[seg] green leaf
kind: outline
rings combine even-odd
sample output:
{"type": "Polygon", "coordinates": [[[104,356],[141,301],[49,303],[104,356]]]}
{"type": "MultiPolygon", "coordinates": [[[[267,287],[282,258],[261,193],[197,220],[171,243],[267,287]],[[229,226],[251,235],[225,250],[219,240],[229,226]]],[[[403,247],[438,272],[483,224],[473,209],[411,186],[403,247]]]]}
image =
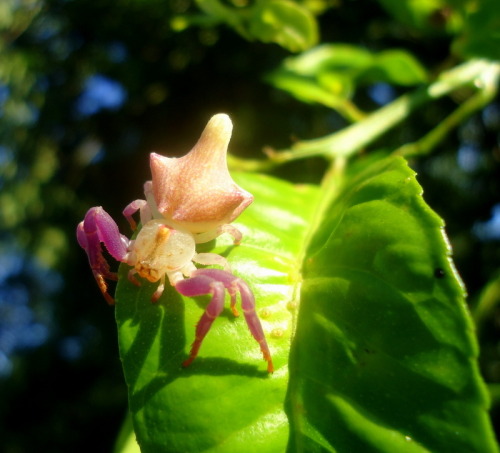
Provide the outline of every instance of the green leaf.
{"type": "Polygon", "coordinates": [[[325,210],[305,256],[300,312],[290,359],[290,380],[287,398],[287,411],[291,424],[290,451],[434,452],[457,451],[497,452],[487,414],[487,400],[476,362],[477,350],[472,324],[464,302],[464,292],[449,257],[449,247],[443,232],[443,222],[424,202],[413,172],[401,158],[389,158],[351,173],[325,210]]]}
{"type": "Polygon", "coordinates": [[[145,284],[138,288],[126,280],[127,267],[123,265],[116,295],[116,318],[118,323],[120,351],[129,392],[129,402],[139,445],[143,452],[181,452],[215,451],[276,452],[285,450],[288,437],[288,424],[283,405],[288,379],[287,366],[292,330],[292,324],[299,271],[298,259],[318,191],[314,187],[296,186],[271,178],[250,175],[238,177],[237,182],[255,195],[256,202],[245,211],[236,224],[244,234],[243,243],[237,247],[232,246],[229,238],[220,237],[213,252],[226,254],[233,268],[233,272],[247,281],[255,293],[257,306],[273,357],[276,372],[269,376],[258,345],[251,336],[242,317],[235,319],[227,308],[217,320],[204,341],[199,356],[188,369],[181,368],[194,338],[194,327],[204,310],[208,298],[183,298],[169,287],[156,305],[149,301],[155,285],[145,284]]]}
{"type": "Polygon", "coordinates": [[[297,56],[289,57],[285,60],[283,67],[300,75],[313,76],[322,73],[343,73],[355,77],[373,64],[373,56],[369,51],[361,47],[343,44],[323,44],[312,49],[297,56]]]}
{"type": "Polygon", "coordinates": [[[140,453],[140,449],[137,443],[132,420],[130,413],[127,413],[127,416],[123,424],[116,440],[114,448],[112,453],[140,453]]]}
{"type": "Polygon", "coordinates": [[[467,8],[462,2],[454,0],[457,9],[463,8],[464,22],[463,32],[458,37],[453,44],[453,50],[465,57],[471,58],[472,57],[486,58],[494,60],[500,60],[500,10],[498,0],[483,0],[475,2],[467,8]]]}
{"type": "Polygon", "coordinates": [[[315,45],[318,40],[318,33],[316,20],[312,14],[306,9],[298,4],[288,0],[271,0],[258,2],[253,10],[249,26],[250,33],[256,38],[264,42],[274,42],[293,52],[303,51],[315,45]]]}
{"type": "Polygon", "coordinates": [[[207,14],[216,20],[224,22],[245,38],[250,40],[256,39],[266,43],[275,43],[293,52],[303,51],[317,44],[318,38],[318,26],[314,15],[306,8],[290,0],[264,0],[256,1],[254,5],[244,8],[230,7],[219,0],[197,0],[198,6],[207,14]]]}
{"type": "Polygon", "coordinates": [[[372,70],[378,73],[378,77],[375,78],[375,81],[383,81],[402,86],[412,86],[427,82],[428,78],[426,71],[416,58],[407,51],[395,49],[382,52],[376,56],[374,66],[372,70]]]}
{"type": "Polygon", "coordinates": [[[319,80],[313,78],[305,77],[286,71],[277,71],[266,79],[276,87],[287,92],[299,100],[306,103],[318,103],[333,108],[335,108],[345,100],[352,97],[353,87],[350,79],[339,76],[325,75],[319,80]]]}
{"type": "Polygon", "coordinates": [[[352,97],[358,85],[365,85],[380,82],[385,82],[396,85],[409,86],[420,84],[426,82],[428,78],[426,71],[416,58],[406,51],[394,49],[378,53],[372,53],[363,48],[350,45],[338,44],[323,44],[299,55],[287,58],[279,68],[271,73],[266,79],[276,87],[284,90],[303,102],[318,103],[335,108],[352,97]]]}
{"type": "Polygon", "coordinates": [[[382,7],[398,21],[407,27],[413,28],[431,35],[455,32],[462,24],[460,16],[454,9],[450,8],[451,1],[465,2],[462,0],[412,0],[407,1],[393,0],[378,0],[382,7]]]}
{"type": "Polygon", "coordinates": [[[301,101],[311,103],[319,103],[334,108],[351,97],[354,91],[354,82],[359,75],[372,65],[373,59],[369,52],[361,48],[348,45],[320,45],[298,56],[285,59],[281,67],[274,71],[267,77],[268,81],[278,88],[286,91],[301,101]]]}
{"type": "Polygon", "coordinates": [[[213,252],[226,254],[236,274],[247,281],[255,293],[260,317],[273,355],[276,372],[268,376],[258,346],[249,333],[242,318],[234,319],[228,309],[217,319],[202,346],[199,356],[187,370],[181,367],[193,340],[194,326],[206,306],[207,298],[186,299],[169,289],[156,305],[149,302],[155,285],[135,287],[126,280],[127,266],[121,268],[116,310],[120,348],[135,431],[142,452],[284,452],[346,451],[351,452],[497,451],[487,413],[487,397],[477,367],[477,348],[459,279],[451,262],[441,219],[424,203],[415,175],[402,158],[370,159],[363,160],[321,188],[298,186],[260,175],[238,175],[237,183],[254,194],[256,200],[237,221],[244,235],[243,244],[234,248],[228,238],[219,238],[213,252]]]}

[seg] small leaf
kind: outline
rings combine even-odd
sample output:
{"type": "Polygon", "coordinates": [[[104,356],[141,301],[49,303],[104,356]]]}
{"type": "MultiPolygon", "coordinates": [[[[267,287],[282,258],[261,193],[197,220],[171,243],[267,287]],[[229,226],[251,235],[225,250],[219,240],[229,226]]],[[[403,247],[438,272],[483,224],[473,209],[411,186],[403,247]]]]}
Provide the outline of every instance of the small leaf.
{"type": "Polygon", "coordinates": [[[303,51],[311,47],[317,43],[318,37],[317,23],[313,15],[306,9],[294,2],[287,0],[271,0],[257,3],[253,11],[249,27],[250,33],[256,38],[264,42],[274,42],[293,52],[303,51]]]}
{"type": "Polygon", "coordinates": [[[374,70],[380,72],[380,77],[375,81],[385,81],[392,84],[404,86],[411,86],[427,82],[428,78],[425,68],[419,63],[417,59],[408,52],[404,50],[389,50],[380,53],[376,57],[374,70]]]}
{"type": "Polygon", "coordinates": [[[298,99],[305,102],[315,102],[335,108],[347,99],[351,99],[358,85],[365,85],[377,82],[385,82],[396,85],[409,86],[426,82],[428,78],[425,68],[409,52],[402,50],[389,50],[376,54],[360,47],[341,44],[329,44],[316,47],[300,55],[287,58],[282,65],[268,76],[267,80],[276,87],[285,90],[298,99]]]}
{"type": "Polygon", "coordinates": [[[343,78],[338,76],[326,75],[317,80],[309,77],[304,77],[285,71],[276,71],[266,79],[276,87],[287,92],[299,100],[306,103],[318,103],[333,108],[346,99],[351,97],[352,93],[352,82],[347,78],[343,78]]]}
{"type": "Polygon", "coordinates": [[[371,66],[373,58],[369,52],[361,48],[348,45],[321,45],[295,57],[290,57],[285,60],[282,66],[270,74],[266,79],[276,87],[289,93],[301,101],[311,103],[319,103],[334,108],[352,96],[355,88],[355,80],[359,74],[364,72],[366,68],[371,66]]]}
{"type": "Polygon", "coordinates": [[[283,62],[283,67],[295,73],[303,75],[314,76],[324,73],[340,73],[349,74],[355,77],[373,64],[373,56],[369,51],[363,48],[355,46],[342,44],[323,44],[312,49],[297,56],[289,57],[283,62]]]}
{"type": "Polygon", "coordinates": [[[315,45],[318,40],[318,25],[314,16],[308,9],[290,0],[272,0],[256,1],[254,5],[245,8],[231,7],[220,0],[196,0],[199,7],[213,20],[224,22],[246,39],[250,40],[255,39],[268,43],[276,43],[293,52],[303,51],[315,45]]]}
{"type": "Polygon", "coordinates": [[[138,445],[136,440],[136,436],[133,427],[132,419],[129,412],[127,416],[124,421],[121,428],[117,438],[114,446],[113,453],[141,453],[138,445]]]}
{"type": "Polygon", "coordinates": [[[462,4],[467,3],[462,0],[430,0],[408,1],[403,2],[399,0],[379,0],[380,5],[397,20],[406,26],[433,35],[453,32],[462,25],[459,15],[450,6],[454,1],[462,4]]]}

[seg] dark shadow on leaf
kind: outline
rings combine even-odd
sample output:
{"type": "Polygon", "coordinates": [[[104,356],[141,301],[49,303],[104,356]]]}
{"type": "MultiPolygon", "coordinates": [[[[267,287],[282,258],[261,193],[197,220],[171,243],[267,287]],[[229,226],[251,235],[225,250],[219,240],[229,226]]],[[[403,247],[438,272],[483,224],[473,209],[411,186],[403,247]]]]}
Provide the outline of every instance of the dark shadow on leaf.
{"type": "Polygon", "coordinates": [[[237,375],[249,377],[267,378],[271,375],[266,371],[259,369],[257,365],[253,365],[246,363],[240,363],[229,359],[212,357],[208,358],[199,357],[188,367],[183,369],[179,377],[189,377],[193,375],[205,375],[216,376],[237,375]]]}
{"type": "MultiPolygon", "coordinates": [[[[133,412],[140,411],[148,401],[170,384],[180,378],[188,378],[195,375],[218,376],[236,375],[254,378],[268,378],[269,374],[259,368],[257,364],[247,364],[223,358],[204,358],[201,354],[187,369],[181,365],[187,359],[186,348],[187,350],[185,327],[185,303],[177,292],[172,287],[167,287],[164,294],[157,303],[148,302],[157,285],[145,284],[138,288],[124,282],[119,295],[121,300],[117,305],[119,325],[128,323],[131,328],[136,328],[132,341],[127,350],[121,353],[126,380],[130,390],[130,407],[133,412]]],[[[200,307],[200,318],[207,305],[210,296],[201,296],[191,300],[200,307]]],[[[226,318],[233,323],[236,319],[229,308],[225,308],[219,317],[226,318]]]]}
{"type": "Polygon", "coordinates": [[[166,289],[164,294],[156,304],[149,301],[157,285],[145,284],[139,288],[131,286],[124,286],[123,303],[117,303],[119,326],[128,323],[132,327],[137,327],[138,331],[135,335],[132,343],[126,351],[121,352],[126,381],[133,393],[140,375],[145,371],[144,366],[149,361],[154,342],[160,335],[160,356],[157,363],[169,363],[177,354],[177,359],[180,360],[179,352],[183,352],[186,343],[184,327],[184,303],[178,294],[170,288],[166,289]]]}
{"type": "Polygon", "coordinates": [[[130,408],[133,413],[141,410],[148,401],[161,391],[178,379],[187,378],[198,375],[217,376],[237,375],[238,376],[265,379],[270,377],[269,373],[263,370],[259,370],[257,366],[236,362],[228,359],[220,358],[205,358],[200,357],[192,364],[188,368],[182,367],[182,357],[176,356],[173,360],[165,361],[165,366],[158,370],[157,375],[147,384],[139,390],[132,393],[130,400],[130,408]]]}
{"type": "MultiPolygon", "coordinates": [[[[197,247],[197,251],[198,253],[203,252],[203,253],[210,252],[216,247],[216,240],[212,240],[212,241],[206,243],[198,244],[197,247]]],[[[234,248],[238,247],[238,245],[230,244],[232,245],[229,245],[222,251],[217,252],[218,255],[221,255],[227,258],[234,248]]]]}

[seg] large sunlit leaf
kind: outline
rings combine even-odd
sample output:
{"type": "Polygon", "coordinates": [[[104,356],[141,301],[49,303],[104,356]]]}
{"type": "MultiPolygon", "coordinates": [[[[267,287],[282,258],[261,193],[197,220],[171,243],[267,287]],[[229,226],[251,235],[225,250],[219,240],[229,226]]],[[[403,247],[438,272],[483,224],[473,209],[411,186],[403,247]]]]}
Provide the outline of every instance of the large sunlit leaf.
{"type": "Polygon", "coordinates": [[[449,257],[450,252],[442,228],[443,222],[424,202],[413,172],[402,159],[390,158],[351,175],[328,207],[308,248],[304,264],[301,306],[290,361],[290,383],[286,406],[292,428],[290,451],[395,452],[497,451],[489,425],[485,393],[476,362],[477,351],[471,322],[465,306],[463,291],[449,257]]]}
{"type": "Polygon", "coordinates": [[[487,401],[476,363],[477,349],[460,282],[453,268],[441,221],[424,202],[413,172],[402,158],[390,158],[357,166],[319,191],[313,187],[297,187],[270,177],[247,175],[238,177],[237,182],[255,195],[255,202],[238,220],[237,226],[245,233],[242,245],[234,248],[228,238],[220,238],[213,251],[226,254],[237,275],[247,280],[255,293],[260,315],[272,352],[277,372],[268,376],[258,347],[241,318],[235,319],[227,308],[211,329],[195,362],[187,370],[181,367],[193,339],[194,327],[209,299],[182,298],[169,288],[156,305],[148,302],[155,286],[146,284],[137,289],[125,279],[127,268],[121,270],[116,309],[120,346],[134,427],[143,452],[242,452],[325,451],[352,452],[497,451],[487,415],[487,401]],[[291,328],[297,318],[296,332],[291,328]]]}
{"type": "Polygon", "coordinates": [[[157,304],[151,304],[150,299],[155,286],[147,284],[138,289],[127,281],[124,268],[116,293],[116,316],[119,329],[120,350],[129,391],[129,401],[137,437],[143,452],[179,452],[218,451],[273,452],[284,451],[288,438],[288,424],[283,405],[288,379],[287,363],[292,332],[292,320],[295,315],[295,300],[300,267],[298,260],[318,189],[303,186],[299,188],[275,179],[259,176],[246,176],[237,179],[241,186],[253,193],[256,200],[235,223],[245,235],[242,244],[234,248],[228,238],[221,237],[212,251],[225,254],[232,265],[234,273],[246,280],[254,291],[258,309],[273,357],[276,372],[272,375],[268,374],[257,343],[252,339],[242,316],[235,319],[228,308],[217,319],[202,345],[199,356],[188,369],[181,368],[194,338],[194,327],[204,310],[209,297],[193,299],[183,298],[169,287],[157,304]]]}

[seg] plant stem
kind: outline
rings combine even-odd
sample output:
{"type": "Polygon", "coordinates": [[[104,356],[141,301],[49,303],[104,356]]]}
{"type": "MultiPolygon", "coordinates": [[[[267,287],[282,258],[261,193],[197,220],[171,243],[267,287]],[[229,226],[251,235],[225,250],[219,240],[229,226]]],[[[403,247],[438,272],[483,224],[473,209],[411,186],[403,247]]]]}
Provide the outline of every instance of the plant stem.
{"type": "Polygon", "coordinates": [[[366,113],[362,111],[349,99],[343,100],[343,101],[329,107],[336,109],[339,114],[340,114],[348,121],[351,123],[354,123],[362,120],[366,118],[366,113]]]}
{"type": "Polygon", "coordinates": [[[268,171],[272,169],[278,165],[276,163],[268,159],[248,159],[240,158],[231,154],[227,154],[227,159],[228,165],[231,171],[258,172],[263,172],[268,171]]]}
{"type": "MultiPolygon", "coordinates": [[[[290,150],[270,153],[270,158],[276,162],[283,162],[317,156],[322,156],[330,160],[340,157],[348,157],[358,152],[373,141],[406,118],[417,108],[430,101],[438,99],[460,88],[468,86],[483,90],[485,80],[498,78],[500,64],[482,60],[472,60],[443,73],[436,81],[411,93],[406,94],[369,115],[364,119],[339,131],[322,138],[299,142],[293,145],[290,150]]],[[[470,104],[465,110],[471,108],[470,104]]]]}
{"type": "Polygon", "coordinates": [[[432,130],[419,140],[413,143],[406,144],[397,149],[394,154],[401,155],[407,158],[427,155],[444,139],[446,135],[474,113],[484,107],[494,99],[498,91],[498,78],[500,75],[500,66],[494,66],[488,75],[492,76],[485,80],[484,88],[470,98],[462,104],[432,130]]]}
{"type": "Polygon", "coordinates": [[[300,262],[304,262],[307,250],[310,242],[313,238],[317,230],[322,223],[324,217],[332,202],[337,196],[344,182],[345,168],[347,163],[347,159],[340,157],[332,162],[323,177],[321,183],[321,196],[319,197],[315,212],[308,230],[308,234],[303,243],[303,247],[299,256],[300,262]]]}

